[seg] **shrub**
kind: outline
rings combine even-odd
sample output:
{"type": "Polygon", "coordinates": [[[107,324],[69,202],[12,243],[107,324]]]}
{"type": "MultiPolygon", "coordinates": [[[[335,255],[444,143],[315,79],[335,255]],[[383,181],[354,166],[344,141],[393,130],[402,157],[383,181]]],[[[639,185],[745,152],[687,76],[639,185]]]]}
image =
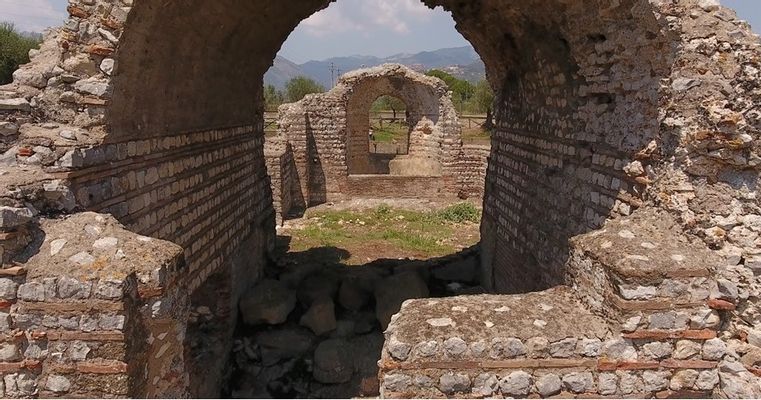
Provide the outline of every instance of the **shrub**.
{"type": "Polygon", "coordinates": [[[471,203],[459,203],[448,207],[438,212],[438,217],[446,221],[459,223],[466,222],[472,222],[476,223],[479,222],[481,215],[480,211],[471,203]]]}
{"type": "Polygon", "coordinates": [[[12,82],[12,73],[22,64],[29,63],[29,58],[28,54],[30,50],[39,46],[40,40],[36,38],[25,36],[17,32],[13,24],[5,22],[0,23],[0,84],[6,84],[12,82]]]}

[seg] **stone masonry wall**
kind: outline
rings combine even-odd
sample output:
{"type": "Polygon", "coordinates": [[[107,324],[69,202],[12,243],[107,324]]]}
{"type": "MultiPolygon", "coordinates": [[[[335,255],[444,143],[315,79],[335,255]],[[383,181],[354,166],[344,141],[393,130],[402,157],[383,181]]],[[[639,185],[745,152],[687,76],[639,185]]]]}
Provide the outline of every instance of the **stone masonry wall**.
{"type": "MultiPolygon", "coordinates": [[[[456,198],[481,197],[487,161],[482,148],[462,145],[461,129],[447,89],[440,80],[417,73],[401,65],[388,64],[380,67],[350,72],[342,77],[335,88],[328,93],[308,96],[298,103],[283,105],[280,110],[278,139],[273,139],[270,152],[284,154],[284,150],[278,141],[286,140],[292,147],[303,195],[309,205],[350,197],[456,198]],[[369,109],[373,101],[383,94],[395,95],[405,101],[411,128],[408,155],[394,157],[389,164],[391,173],[380,177],[368,151],[369,109]]],[[[271,171],[270,176],[274,187],[282,186],[279,176],[283,176],[283,171],[271,171]]],[[[273,193],[283,195],[279,189],[273,189],[273,193]]]]}
{"type": "MultiPolygon", "coordinates": [[[[510,395],[554,393],[561,389],[576,395],[672,394],[759,397],[759,301],[758,200],[761,45],[748,26],[714,0],[484,0],[477,2],[425,0],[425,4],[450,10],[459,30],[481,55],[498,98],[494,105],[497,122],[485,183],[481,283],[500,292],[525,292],[562,284],[574,285],[577,298],[565,298],[563,287],[541,294],[496,297],[497,308],[481,310],[486,321],[503,307],[527,311],[510,315],[488,339],[498,364],[484,364],[475,352],[465,365],[439,364],[463,347],[457,336],[470,346],[471,323],[451,315],[480,306],[459,298],[445,311],[421,308],[408,332],[427,336],[398,339],[410,345],[426,342],[410,361],[433,354],[437,364],[411,365],[384,353],[384,393],[429,394],[462,394],[476,381],[510,395]],[[541,324],[561,337],[544,338],[577,364],[523,360],[565,358],[546,353],[513,363],[527,343],[541,324]],[[575,314],[517,320],[515,315],[533,316],[560,298],[591,322],[586,331],[563,330],[575,314]],[[617,223],[637,224],[638,217],[652,225],[667,221],[662,240],[651,241],[647,230],[625,229],[617,223]],[[702,268],[678,272],[686,254],[701,254],[702,268]],[[431,373],[399,375],[393,387],[395,371],[423,369],[431,373]],[[463,378],[461,370],[480,372],[463,378]]],[[[0,91],[0,251],[2,282],[0,372],[6,397],[211,395],[225,359],[197,340],[191,319],[207,291],[222,286],[214,314],[218,318],[220,346],[228,348],[238,294],[258,277],[274,235],[274,216],[264,157],[261,78],[285,39],[300,21],[331,3],[327,0],[305,0],[298,3],[235,0],[166,2],[160,5],[146,0],[70,0],[66,24],[48,34],[43,45],[0,91]],[[202,372],[210,387],[190,389],[202,372]],[[127,231],[108,215],[94,215],[84,210],[114,213],[127,231]]],[[[290,123],[312,133],[293,140],[293,159],[306,205],[349,191],[347,137],[334,135],[354,117],[336,106],[346,99],[326,97],[320,100],[330,111],[322,115],[300,112],[290,123]]],[[[456,120],[445,112],[438,118],[421,111],[418,133],[431,132],[444,176],[452,171],[460,143],[435,134],[431,124],[451,129],[456,120]]]]}

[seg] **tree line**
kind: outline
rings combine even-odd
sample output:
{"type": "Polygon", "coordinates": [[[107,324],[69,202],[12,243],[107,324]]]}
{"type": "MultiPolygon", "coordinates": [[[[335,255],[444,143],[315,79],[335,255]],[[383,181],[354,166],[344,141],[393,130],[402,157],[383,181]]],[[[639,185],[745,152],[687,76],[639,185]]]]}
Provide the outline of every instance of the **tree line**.
{"type": "Polygon", "coordinates": [[[29,63],[29,50],[38,48],[41,42],[39,38],[27,36],[22,34],[17,31],[12,23],[4,22],[0,22],[0,84],[12,83],[12,73],[22,64],[29,63]]]}
{"type": "MultiPolygon", "coordinates": [[[[452,93],[452,100],[458,112],[468,114],[485,114],[490,112],[494,98],[494,94],[488,82],[484,79],[474,84],[468,81],[457,78],[450,74],[440,70],[434,69],[427,72],[426,75],[437,77],[445,82],[452,93]]],[[[272,85],[267,85],[264,89],[264,97],[267,111],[276,111],[280,104],[296,102],[302,99],[308,94],[325,92],[325,88],[314,80],[303,76],[299,76],[288,81],[284,90],[279,90],[272,85]]],[[[390,111],[397,112],[406,108],[400,100],[390,96],[384,96],[374,103],[372,111],[390,111]]]]}

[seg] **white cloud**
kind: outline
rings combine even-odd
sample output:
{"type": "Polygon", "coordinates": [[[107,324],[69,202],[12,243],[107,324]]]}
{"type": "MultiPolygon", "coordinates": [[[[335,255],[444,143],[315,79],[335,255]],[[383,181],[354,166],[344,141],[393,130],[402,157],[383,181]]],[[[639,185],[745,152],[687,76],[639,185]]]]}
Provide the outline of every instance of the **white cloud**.
{"type": "Polygon", "coordinates": [[[67,17],[65,9],[65,3],[60,0],[0,0],[0,21],[6,21],[14,23],[16,27],[19,31],[26,31],[41,32],[48,27],[61,25],[67,17]]]}
{"type": "Polygon", "coordinates": [[[345,33],[351,31],[357,31],[362,30],[362,26],[353,21],[355,20],[344,13],[342,9],[335,7],[330,7],[314,14],[302,22],[302,24],[307,32],[315,36],[324,36],[332,34],[345,33]]]}
{"type": "Polygon", "coordinates": [[[384,30],[398,34],[406,34],[410,32],[410,24],[430,20],[431,10],[418,0],[340,0],[327,8],[313,15],[302,23],[307,33],[321,37],[338,34],[376,32],[384,30]]]}

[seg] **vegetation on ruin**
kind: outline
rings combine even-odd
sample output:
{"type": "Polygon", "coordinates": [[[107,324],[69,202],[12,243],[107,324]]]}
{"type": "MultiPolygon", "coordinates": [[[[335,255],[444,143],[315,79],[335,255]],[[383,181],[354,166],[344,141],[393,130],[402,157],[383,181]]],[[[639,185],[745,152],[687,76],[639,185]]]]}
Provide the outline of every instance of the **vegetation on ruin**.
{"type": "Polygon", "coordinates": [[[325,88],[314,80],[303,76],[299,76],[288,81],[284,90],[278,90],[274,85],[265,85],[264,90],[265,109],[268,111],[276,111],[279,106],[285,103],[291,103],[299,101],[309,94],[320,93],[325,92],[325,88]]]}
{"type": "Polygon", "coordinates": [[[0,22],[0,84],[6,84],[12,82],[12,75],[19,65],[24,64],[29,62],[29,52],[31,49],[38,48],[41,42],[39,38],[24,35],[18,32],[13,24],[6,22],[0,22]]]}
{"type": "Polygon", "coordinates": [[[490,86],[486,80],[482,80],[475,84],[475,85],[465,80],[459,79],[450,74],[440,70],[433,69],[427,72],[427,75],[436,77],[444,81],[452,92],[452,99],[458,112],[462,114],[485,114],[491,109],[494,98],[494,94],[490,86]]]}
{"type": "Polygon", "coordinates": [[[366,262],[365,255],[370,254],[378,254],[382,258],[384,254],[423,259],[444,256],[473,245],[479,241],[478,226],[482,212],[471,203],[459,203],[440,210],[430,211],[415,211],[399,209],[384,205],[368,210],[349,210],[313,211],[306,215],[305,224],[289,230],[287,234],[291,236],[290,251],[303,251],[311,248],[326,247],[345,249],[350,254],[345,261],[351,264],[360,264],[366,262]]]}

